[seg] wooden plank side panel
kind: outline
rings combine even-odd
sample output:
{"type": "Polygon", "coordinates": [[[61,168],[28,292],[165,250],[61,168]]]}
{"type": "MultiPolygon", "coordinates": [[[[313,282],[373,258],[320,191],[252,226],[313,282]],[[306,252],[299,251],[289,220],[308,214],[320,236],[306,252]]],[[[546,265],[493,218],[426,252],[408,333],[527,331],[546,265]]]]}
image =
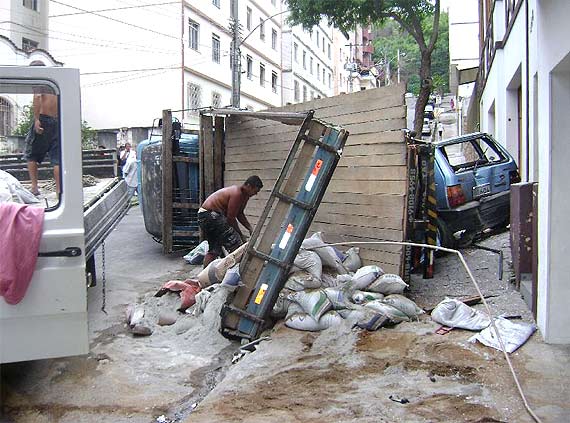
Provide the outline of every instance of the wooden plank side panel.
{"type": "MultiPolygon", "coordinates": [[[[403,91],[401,87],[386,87],[358,93],[317,100],[301,104],[287,106],[273,111],[298,111],[315,110],[315,117],[347,129],[350,133],[341,158],[311,227],[310,231],[323,231],[328,242],[345,241],[375,242],[381,240],[402,241],[407,177],[406,158],[407,152],[402,129],[406,125],[403,91]]],[[[231,118],[233,123],[226,126],[225,149],[225,185],[242,183],[245,177],[253,173],[258,174],[264,182],[264,189],[255,197],[250,200],[245,212],[251,222],[257,222],[262,213],[272,187],[276,181],[288,152],[297,135],[298,127],[251,117],[242,117],[238,119],[231,118]]],[[[366,264],[379,264],[386,271],[398,273],[403,259],[403,248],[398,245],[365,245],[361,246],[361,256],[366,264]]]]}

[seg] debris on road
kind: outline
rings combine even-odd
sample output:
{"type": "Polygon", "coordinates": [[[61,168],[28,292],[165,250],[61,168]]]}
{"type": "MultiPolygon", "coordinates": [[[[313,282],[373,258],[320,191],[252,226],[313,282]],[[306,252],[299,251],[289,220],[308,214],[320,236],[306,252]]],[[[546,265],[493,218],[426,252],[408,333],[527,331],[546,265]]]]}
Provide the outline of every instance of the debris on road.
{"type": "MultiPolygon", "coordinates": [[[[527,341],[536,330],[536,326],[533,324],[521,322],[513,322],[503,317],[497,317],[494,321],[496,327],[499,332],[504,344],[506,352],[511,353],[515,351],[527,341]]],[[[485,345],[493,348],[502,351],[500,344],[493,328],[489,326],[469,339],[470,342],[474,343],[478,341],[485,345]]]]}

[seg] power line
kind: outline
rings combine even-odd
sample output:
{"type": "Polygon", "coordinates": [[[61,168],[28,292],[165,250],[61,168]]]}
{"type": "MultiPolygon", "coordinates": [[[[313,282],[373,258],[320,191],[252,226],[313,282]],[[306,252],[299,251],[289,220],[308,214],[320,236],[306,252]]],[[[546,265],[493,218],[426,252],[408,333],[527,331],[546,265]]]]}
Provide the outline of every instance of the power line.
{"type": "Polygon", "coordinates": [[[123,73],[135,72],[146,71],[163,70],[176,69],[181,67],[179,66],[174,65],[170,67],[145,68],[140,69],[120,70],[103,71],[97,72],[89,72],[79,74],[82,76],[106,74],[123,73]]]}
{"type": "MultiPolygon", "coordinates": [[[[150,4],[146,4],[131,6],[127,6],[114,8],[102,9],[90,11],[85,11],[70,13],[54,15],[49,15],[48,18],[53,18],[84,14],[89,13],[106,12],[111,11],[131,9],[141,8],[161,5],[178,4],[181,2],[177,1],[171,1],[169,2],[156,3],[150,4]]],[[[52,1],[54,0],[49,0],[52,1]]]]}
{"type": "Polygon", "coordinates": [[[73,9],[79,10],[88,14],[92,14],[99,17],[130,26],[135,28],[153,33],[159,35],[178,40],[180,40],[180,37],[175,36],[168,34],[162,33],[151,29],[117,19],[103,15],[67,4],[56,0],[50,0],[51,2],[72,8],[73,9]]]}

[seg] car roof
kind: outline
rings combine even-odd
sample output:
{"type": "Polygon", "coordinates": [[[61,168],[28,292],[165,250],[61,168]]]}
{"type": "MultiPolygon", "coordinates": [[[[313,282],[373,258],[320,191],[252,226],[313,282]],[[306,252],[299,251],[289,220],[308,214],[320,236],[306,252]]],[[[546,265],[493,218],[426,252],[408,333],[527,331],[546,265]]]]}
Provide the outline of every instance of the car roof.
{"type": "Polygon", "coordinates": [[[464,142],[476,139],[483,137],[492,138],[488,133],[480,132],[475,132],[477,133],[472,133],[461,136],[451,138],[433,142],[436,147],[441,147],[446,145],[464,142]]]}

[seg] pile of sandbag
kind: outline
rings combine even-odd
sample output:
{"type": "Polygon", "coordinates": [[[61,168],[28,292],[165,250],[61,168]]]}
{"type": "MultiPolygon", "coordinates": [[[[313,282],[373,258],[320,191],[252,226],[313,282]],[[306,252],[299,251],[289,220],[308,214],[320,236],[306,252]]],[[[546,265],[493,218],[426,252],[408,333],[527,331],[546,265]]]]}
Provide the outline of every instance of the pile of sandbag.
{"type": "Polygon", "coordinates": [[[290,275],[280,293],[272,312],[273,318],[284,318],[286,326],[297,330],[316,331],[326,329],[339,324],[348,319],[358,326],[374,330],[386,324],[394,324],[415,319],[423,312],[414,302],[404,296],[403,292],[408,286],[398,275],[387,274],[378,266],[362,266],[358,248],[354,247],[344,252],[325,244],[321,233],[315,233],[309,238],[305,239],[296,258],[290,275]]]}
{"type": "MultiPolygon", "coordinates": [[[[394,324],[415,319],[423,312],[415,303],[404,296],[403,292],[408,286],[398,275],[387,274],[378,266],[362,266],[358,247],[353,247],[344,252],[326,244],[321,233],[317,232],[304,240],[294,262],[287,280],[277,299],[271,314],[274,319],[285,319],[285,325],[293,329],[316,331],[338,325],[347,319],[361,327],[374,330],[386,324],[394,324]]],[[[234,289],[241,284],[239,272],[239,263],[245,251],[245,244],[223,259],[215,260],[199,273],[197,277],[201,289],[217,284],[234,289]]],[[[202,292],[195,297],[197,302],[202,301],[202,292]]]]}

